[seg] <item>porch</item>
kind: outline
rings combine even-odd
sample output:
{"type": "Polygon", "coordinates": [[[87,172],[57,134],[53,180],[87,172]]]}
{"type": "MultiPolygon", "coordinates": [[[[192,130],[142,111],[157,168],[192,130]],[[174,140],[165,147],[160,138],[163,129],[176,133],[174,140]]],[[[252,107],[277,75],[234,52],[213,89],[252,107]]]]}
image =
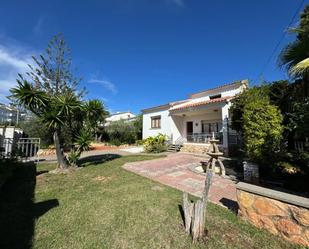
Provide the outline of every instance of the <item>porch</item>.
{"type": "Polygon", "coordinates": [[[201,153],[208,149],[209,141],[213,136],[219,140],[219,145],[224,152],[228,154],[229,137],[236,133],[229,126],[229,104],[226,102],[220,102],[197,106],[188,108],[174,109],[170,109],[170,117],[172,120],[172,130],[171,139],[174,144],[179,144],[183,145],[184,149],[183,151],[197,153],[201,153]]]}

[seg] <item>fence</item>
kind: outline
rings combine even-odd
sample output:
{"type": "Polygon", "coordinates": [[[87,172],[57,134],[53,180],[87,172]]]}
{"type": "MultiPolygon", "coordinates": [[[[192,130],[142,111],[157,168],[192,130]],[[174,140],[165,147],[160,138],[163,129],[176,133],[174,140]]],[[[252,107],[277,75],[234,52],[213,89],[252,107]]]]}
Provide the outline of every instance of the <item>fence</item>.
{"type": "Polygon", "coordinates": [[[0,143],[0,153],[1,157],[7,158],[11,158],[15,156],[19,159],[26,161],[30,159],[34,159],[39,160],[37,153],[40,148],[40,138],[21,138],[17,139],[9,138],[4,138],[0,143]]]}
{"type": "Polygon", "coordinates": [[[18,138],[17,146],[18,156],[26,160],[33,157],[37,157],[37,160],[39,160],[38,154],[37,153],[40,148],[40,138],[20,138],[19,140],[18,138]]]}

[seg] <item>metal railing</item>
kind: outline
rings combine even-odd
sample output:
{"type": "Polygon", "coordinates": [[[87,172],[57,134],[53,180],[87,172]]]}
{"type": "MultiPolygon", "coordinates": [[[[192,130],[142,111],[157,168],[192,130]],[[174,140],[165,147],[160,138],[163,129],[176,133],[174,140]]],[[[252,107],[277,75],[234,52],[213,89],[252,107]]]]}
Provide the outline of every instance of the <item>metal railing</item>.
{"type": "MultiPolygon", "coordinates": [[[[187,135],[187,142],[196,143],[209,143],[209,140],[212,138],[213,134],[207,133],[192,133],[187,135]]],[[[216,139],[218,139],[220,144],[222,143],[223,137],[222,133],[220,132],[214,132],[214,135],[216,139]]]]}
{"type": "Polygon", "coordinates": [[[9,138],[5,138],[0,141],[0,157],[5,158],[11,158],[15,157],[23,161],[31,159],[37,160],[39,159],[38,154],[37,154],[40,148],[40,138],[21,138],[17,139],[9,138]]]}
{"type": "Polygon", "coordinates": [[[40,148],[40,138],[20,138],[17,143],[17,152],[18,156],[24,159],[24,160],[28,160],[30,158],[37,157],[37,160],[39,160],[38,152],[40,148]]]}
{"type": "Polygon", "coordinates": [[[186,142],[186,138],[180,136],[174,143],[174,144],[179,145],[183,145],[184,142],[186,142]]]}

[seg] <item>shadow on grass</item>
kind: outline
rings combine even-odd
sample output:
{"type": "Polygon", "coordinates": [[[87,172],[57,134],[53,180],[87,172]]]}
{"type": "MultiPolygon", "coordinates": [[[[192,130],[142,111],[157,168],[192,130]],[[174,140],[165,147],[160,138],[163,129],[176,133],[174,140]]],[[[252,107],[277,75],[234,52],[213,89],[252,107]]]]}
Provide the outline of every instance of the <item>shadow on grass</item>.
{"type": "Polygon", "coordinates": [[[36,176],[37,174],[35,164],[26,164],[20,166],[15,170],[13,175],[3,186],[0,190],[0,248],[27,249],[32,248],[32,241],[34,233],[35,224],[35,220],[51,209],[59,205],[58,199],[53,199],[36,203],[34,203],[34,194],[36,182],[36,176]]]}
{"type": "Polygon", "coordinates": [[[113,160],[121,157],[121,155],[117,154],[105,154],[101,155],[96,155],[84,157],[79,160],[79,165],[83,167],[89,166],[90,164],[92,165],[96,165],[101,164],[105,162],[113,160]]]}
{"type": "Polygon", "coordinates": [[[239,207],[237,201],[231,200],[223,197],[223,198],[220,199],[219,202],[233,212],[237,214],[238,212],[239,207]]]}

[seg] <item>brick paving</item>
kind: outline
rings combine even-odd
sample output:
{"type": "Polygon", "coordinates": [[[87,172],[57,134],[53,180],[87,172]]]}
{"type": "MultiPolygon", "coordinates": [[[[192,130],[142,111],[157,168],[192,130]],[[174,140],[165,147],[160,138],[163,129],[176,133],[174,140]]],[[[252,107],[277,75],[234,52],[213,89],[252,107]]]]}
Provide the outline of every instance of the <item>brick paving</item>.
{"type": "MultiPolygon", "coordinates": [[[[198,165],[201,160],[205,161],[205,157],[200,157],[193,155],[182,153],[177,153],[173,154],[169,154],[166,158],[163,158],[146,161],[127,163],[123,166],[125,169],[140,175],[154,180],[169,186],[189,193],[196,196],[201,197],[205,179],[205,176],[192,171],[191,169],[194,165],[198,165]]],[[[215,175],[213,178],[212,185],[210,189],[209,196],[210,201],[227,207],[234,210],[237,208],[236,195],[236,182],[228,178],[215,175]]]]}

